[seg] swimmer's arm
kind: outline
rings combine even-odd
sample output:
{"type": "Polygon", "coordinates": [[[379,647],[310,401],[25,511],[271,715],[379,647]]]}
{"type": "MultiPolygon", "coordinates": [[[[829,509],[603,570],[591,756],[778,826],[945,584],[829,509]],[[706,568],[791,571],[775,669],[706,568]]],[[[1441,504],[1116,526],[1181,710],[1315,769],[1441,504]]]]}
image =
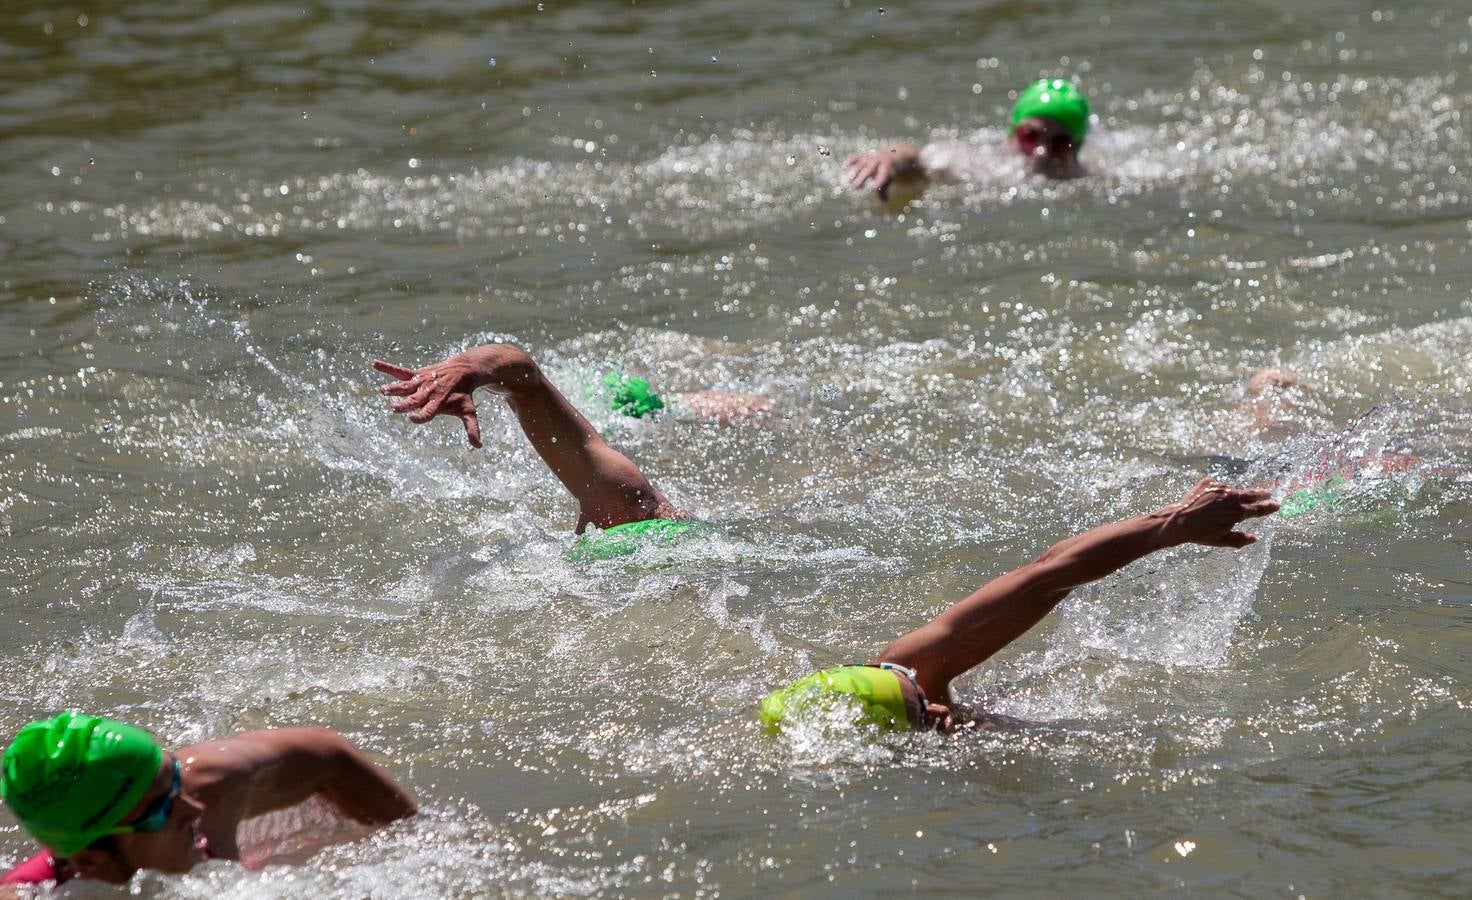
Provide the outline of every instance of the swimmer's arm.
{"type": "Polygon", "coordinates": [[[922,150],[914,145],[898,142],[867,153],[854,155],[844,162],[843,167],[847,172],[849,185],[856,189],[863,189],[867,185],[881,201],[889,200],[890,187],[901,182],[915,192],[921,191],[933,173],[928,172],[922,162],[922,150]]]}
{"type": "MultiPolygon", "coordinates": [[[[248,778],[250,789],[241,800],[238,818],[249,818],[279,809],[288,808],[320,795],[347,817],[364,824],[379,825],[412,815],[418,810],[413,797],[387,773],[342,736],[326,728],[287,728],[243,733],[235,737],[190,748],[190,753],[205,764],[233,769],[232,774],[248,778]]],[[[220,777],[218,782],[228,785],[233,779],[220,777]]]]}
{"type": "Polygon", "coordinates": [[[486,387],[504,396],[537,453],[580,505],[579,533],[590,522],[602,528],[659,517],[679,517],[683,514],[673,508],[630,459],[611,447],[545,376],[530,355],[508,344],[483,345],[417,371],[376,360],[376,369],[402,380],[382,387],[383,393],[404,398],[393,403],[394,412],[410,412],[410,420],[420,424],[439,414],[455,415],[463,421],[471,445],[481,447],[479,426],[471,394],[476,388],[486,387]]]}
{"type": "Polygon", "coordinates": [[[1076,587],[1098,580],[1155,551],[1186,543],[1239,548],[1254,542],[1254,536],[1233,530],[1245,518],[1267,515],[1279,508],[1266,491],[1239,491],[1203,478],[1179,503],[1152,513],[1101,526],[1055,544],[1035,560],[989,582],[923,626],[899,638],[883,650],[878,660],[899,663],[917,670],[921,687],[931,699],[944,697],[950,681],[984,661],[1034,626],[1076,587]]]}

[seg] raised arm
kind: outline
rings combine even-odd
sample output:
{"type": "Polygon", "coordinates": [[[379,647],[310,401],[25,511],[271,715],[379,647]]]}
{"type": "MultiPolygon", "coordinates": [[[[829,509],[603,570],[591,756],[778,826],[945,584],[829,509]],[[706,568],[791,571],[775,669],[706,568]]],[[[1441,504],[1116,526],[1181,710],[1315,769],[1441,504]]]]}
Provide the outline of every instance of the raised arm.
{"type": "Polygon", "coordinates": [[[611,447],[546,377],[527,353],[510,345],[492,344],[471,349],[424,368],[412,369],[378,360],[373,367],[399,380],[381,387],[382,394],[400,398],[391,405],[394,412],[408,413],[411,421],[422,424],[437,415],[451,415],[461,419],[472,447],[482,447],[473,396],[475,389],[484,387],[504,396],[537,454],[579,503],[580,516],[576,529],[580,534],[589,522],[602,528],[655,518],[685,518],[685,514],[671,505],[630,459],[611,447]]]}
{"type": "Polygon", "coordinates": [[[897,663],[917,670],[917,682],[932,702],[947,698],[950,681],[984,661],[1034,626],[1075,588],[1101,578],[1155,551],[1186,543],[1238,548],[1251,544],[1256,537],[1233,529],[1246,518],[1268,515],[1279,508],[1266,491],[1241,491],[1204,478],[1176,504],[1152,513],[1101,526],[1055,544],[1036,559],[989,582],[923,626],[897,639],[882,651],[878,661],[897,663]]]}

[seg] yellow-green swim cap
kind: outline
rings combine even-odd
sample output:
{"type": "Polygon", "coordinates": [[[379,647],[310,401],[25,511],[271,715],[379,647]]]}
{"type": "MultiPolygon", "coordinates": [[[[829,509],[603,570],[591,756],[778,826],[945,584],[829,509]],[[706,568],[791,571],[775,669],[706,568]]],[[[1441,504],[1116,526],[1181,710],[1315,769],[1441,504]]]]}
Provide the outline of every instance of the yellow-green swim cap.
{"type": "Polygon", "coordinates": [[[858,724],[871,724],[884,729],[903,730],[909,727],[910,721],[899,675],[894,671],[876,666],[848,665],[826,669],[800,679],[769,694],[760,704],[759,717],[768,731],[775,732],[790,718],[810,709],[825,709],[837,703],[855,703],[858,724]]]}

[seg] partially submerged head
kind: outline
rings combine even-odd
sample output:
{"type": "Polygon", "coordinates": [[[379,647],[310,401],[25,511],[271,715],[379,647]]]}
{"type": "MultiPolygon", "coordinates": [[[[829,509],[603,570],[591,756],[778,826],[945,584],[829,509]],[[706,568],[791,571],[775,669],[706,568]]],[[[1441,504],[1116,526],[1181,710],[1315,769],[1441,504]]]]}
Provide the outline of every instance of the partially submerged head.
{"type": "Polygon", "coordinates": [[[178,762],[146,731],[120,722],[70,711],[24,726],[0,759],[0,797],[33,838],[86,877],[123,882],[139,867],[182,873],[205,858],[204,843],[197,833],[202,807],[182,792],[178,762]]]}
{"type": "Polygon", "coordinates": [[[636,419],[652,414],[664,408],[665,404],[660,396],[653,391],[648,381],[641,378],[627,376],[615,371],[606,373],[603,378],[603,386],[608,391],[611,410],[636,419]]]}
{"type": "Polygon", "coordinates": [[[1049,177],[1068,178],[1079,174],[1077,155],[1083,144],[1089,127],[1090,109],[1088,98],[1071,82],[1058,78],[1044,78],[1031,84],[1021,92],[1013,108],[1011,118],[1011,141],[1026,157],[1029,170],[1049,177]]]}

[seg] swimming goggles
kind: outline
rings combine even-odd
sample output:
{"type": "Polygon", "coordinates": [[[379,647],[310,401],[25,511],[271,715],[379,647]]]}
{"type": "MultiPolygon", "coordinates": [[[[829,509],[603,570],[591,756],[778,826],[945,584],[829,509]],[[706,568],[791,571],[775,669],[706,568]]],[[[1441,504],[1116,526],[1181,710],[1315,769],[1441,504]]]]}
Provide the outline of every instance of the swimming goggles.
{"type": "Polygon", "coordinates": [[[172,781],[168,793],[149,804],[139,816],[130,823],[116,826],[109,831],[107,835],[116,835],[134,833],[159,831],[164,828],[171,813],[174,804],[181,791],[181,767],[176,757],[173,761],[172,781]]]}

